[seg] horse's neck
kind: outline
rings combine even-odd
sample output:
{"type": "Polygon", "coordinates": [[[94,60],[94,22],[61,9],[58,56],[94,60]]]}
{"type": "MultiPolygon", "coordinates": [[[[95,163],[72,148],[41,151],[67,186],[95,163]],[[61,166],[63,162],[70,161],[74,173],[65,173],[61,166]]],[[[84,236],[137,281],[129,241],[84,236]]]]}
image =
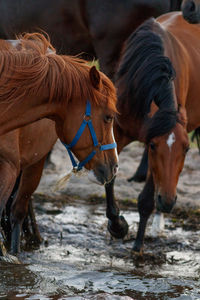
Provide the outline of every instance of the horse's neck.
{"type": "Polygon", "coordinates": [[[133,117],[132,113],[128,114],[127,115],[127,111],[120,111],[120,115],[116,117],[118,118],[117,119],[114,123],[114,133],[118,148],[118,152],[121,152],[122,148],[124,148],[126,145],[135,140],[139,140],[139,141],[143,142],[143,140],[140,134],[140,130],[142,126],[143,121],[142,119],[134,118],[133,117]]]}
{"type": "Polygon", "coordinates": [[[1,110],[0,119],[0,135],[4,134],[10,131],[23,126],[27,125],[36,121],[43,118],[55,115],[57,110],[56,108],[56,104],[52,103],[48,103],[44,98],[40,97],[36,97],[32,98],[27,98],[15,103],[14,102],[4,103],[0,103],[0,112],[1,110]]]}

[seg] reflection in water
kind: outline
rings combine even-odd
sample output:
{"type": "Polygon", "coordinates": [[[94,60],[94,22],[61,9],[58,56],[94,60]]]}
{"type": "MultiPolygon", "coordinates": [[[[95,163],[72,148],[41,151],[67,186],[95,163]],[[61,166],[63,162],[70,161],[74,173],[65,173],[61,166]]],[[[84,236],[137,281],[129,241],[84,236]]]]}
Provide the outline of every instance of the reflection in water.
{"type": "Polygon", "coordinates": [[[1,262],[0,265],[0,297],[2,297],[7,294],[7,292],[11,293],[13,291],[18,291],[19,293],[24,292],[24,290],[32,292],[31,291],[32,289],[40,284],[40,281],[38,275],[34,274],[31,270],[28,269],[26,265],[17,265],[1,262]]]}
{"type": "MultiPolygon", "coordinates": [[[[173,231],[166,230],[167,237],[154,242],[149,239],[147,248],[149,254],[140,261],[129,256],[132,245],[132,235],[124,244],[120,241],[111,241],[107,234],[106,228],[105,209],[102,205],[89,205],[82,202],[77,202],[72,206],[65,207],[63,212],[56,215],[47,214],[37,215],[43,237],[49,242],[49,247],[41,246],[39,250],[28,252],[24,252],[19,256],[24,265],[13,265],[0,262],[0,299],[94,299],[98,295],[103,299],[138,299],[144,299],[153,300],[157,299],[170,300],[174,299],[185,300],[200,299],[199,267],[200,259],[200,252],[192,248],[191,239],[199,236],[199,232],[186,232],[179,228],[173,231]],[[165,257],[161,262],[160,256],[165,257]],[[162,253],[166,249],[166,256],[162,253]]],[[[132,228],[135,237],[136,224],[138,220],[138,214],[132,211],[125,211],[124,214],[132,228]]],[[[48,202],[48,207],[52,205],[48,202]]]]}

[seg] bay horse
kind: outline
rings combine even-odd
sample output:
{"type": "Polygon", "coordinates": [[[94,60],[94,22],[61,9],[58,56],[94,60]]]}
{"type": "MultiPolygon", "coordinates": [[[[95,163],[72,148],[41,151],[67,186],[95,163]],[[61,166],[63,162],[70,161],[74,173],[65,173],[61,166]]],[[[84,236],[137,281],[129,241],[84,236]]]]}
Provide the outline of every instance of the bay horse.
{"type": "MultiPolygon", "coordinates": [[[[147,180],[143,190],[139,195],[138,204],[140,219],[138,231],[133,250],[138,253],[142,253],[145,230],[148,219],[156,206],[157,211],[170,213],[176,201],[176,187],[180,173],[183,167],[185,156],[189,148],[188,133],[200,126],[200,113],[198,96],[200,92],[198,73],[200,69],[200,26],[191,25],[184,20],[180,12],[166,14],[156,19],[152,18],[142,24],[128,39],[117,74],[116,85],[118,92],[118,99],[117,108],[120,113],[116,118],[114,130],[119,152],[126,145],[132,141],[137,140],[144,142],[148,151],[149,165],[147,180]]],[[[109,220],[108,227],[111,234],[116,237],[123,237],[127,232],[127,224],[123,216],[119,216],[119,209],[114,198],[114,180],[106,186],[107,200],[109,208],[107,212],[109,220]]]]}
{"type": "Polygon", "coordinates": [[[0,26],[0,38],[5,39],[15,39],[15,36],[24,32],[35,32],[39,30],[45,31],[49,34],[52,44],[57,50],[59,54],[67,54],[76,55],[81,53],[83,57],[92,60],[98,57],[101,70],[111,78],[113,78],[114,73],[120,58],[120,55],[124,42],[132,32],[146,19],[152,16],[156,17],[171,10],[180,9],[180,0],[104,0],[98,1],[84,0],[56,0],[29,0],[29,3],[25,0],[0,0],[0,9],[1,13],[0,26]]]}
{"type": "MultiPolygon", "coordinates": [[[[112,179],[117,171],[118,165],[118,158],[113,133],[113,121],[116,110],[116,93],[113,83],[102,73],[97,71],[95,67],[88,66],[85,61],[77,58],[64,55],[59,55],[52,51],[47,50],[52,48],[50,43],[44,36],[37,34],[32,34],[24,37],[20,37],[21,51],[13,49],[5,50],[0,51],[0,123],[0,135],[5,134],[17,128],[27,125],[47,117],[55,122],[56,134],[66,146],[74,167],[77,171],[83,167],[90,170],[89,177],[100,184],[104,184],[112,179]],[[80,162],[77,166],[73,156],[72,151],[80,162]]],[[[19,253],[19,241],[21,225],[24,218],[27,213],[28,203],[27,197],[20,197],[15,199],[14,203],[11,209],[12,227],[12,234],[11,249],[13,254],[19,253]],[[20,203],[15,200],[20,198],[20,203]]],[[[2,213],[4,206],[1,202],[0,207],[0,213],[2,213]]],[[[27,144],[27,150],[31,146],[27,144]]],[[[27,176],[31,173],[29,169],[27,176]]],[[[39,135],[38,142],[40,142],[39,135]]]]}
{"type": "Polygon", "coordinates": [[[200,1],[198,0],[183,0],[181,8],[182,10],[183,16],[189,23],[193,24],[200,23],[200,1]]]}

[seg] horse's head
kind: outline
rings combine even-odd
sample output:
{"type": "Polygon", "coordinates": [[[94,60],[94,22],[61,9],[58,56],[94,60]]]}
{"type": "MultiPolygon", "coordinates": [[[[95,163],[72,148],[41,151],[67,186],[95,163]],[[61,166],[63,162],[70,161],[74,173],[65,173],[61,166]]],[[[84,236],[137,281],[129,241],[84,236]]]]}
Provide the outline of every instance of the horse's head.
{"type": "Polygon", "coordinates": [[[182,8],[183,17],[190,23],[194,24],[196,23],[200,23],[200,0],[183,0],[181,8],[182,8]]]}
{"type": "Polygon", "coordinates": [[[153,176],[155,188],[155,198],[157,209],[163,212],[170,212],[176,201],[176,188],[179,176],[184,164],[185,156],[189,148],[189,142],[186,127],[186,120],[184,112],[165,112],[161,113],[158,111],[152,121],[147,135],[149,163],[150,170],[153,176]],[[166,132],[168,128],[170,128],[173,123],[175,124],[169,132],[162,134],[162,132],[166,132]]]}
{"type": "Polygon", "coordinates": [[[97,71],[95,67],[87,67],[87,79],[79,87],[80,82],[74,87],[75,91],[72,96],[65,109],[61,106],[63,118],[60,123],[57,121],[57,132],[62,142],[66,144],[65,146],[70,149],[80,162],[78,165],[78,169],[84,167],[89,170],[89,179],[96,182],[96,183],[103,184],[110,181],[116,174],[118,167],[118,159],[113,132],[113,122],[116,111],[116,95],[114,86],[110,80],[102,73],[97,71]]]}

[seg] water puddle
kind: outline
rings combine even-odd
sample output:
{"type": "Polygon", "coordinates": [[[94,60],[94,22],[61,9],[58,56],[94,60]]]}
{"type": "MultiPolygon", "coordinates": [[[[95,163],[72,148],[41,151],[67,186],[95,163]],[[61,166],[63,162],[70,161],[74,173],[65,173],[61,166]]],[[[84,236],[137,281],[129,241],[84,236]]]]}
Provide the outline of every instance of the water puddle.
{"type": "Polygon", "coordinates": [[[89,204],[83,201],[74,201],[62,209],[46,201],[43,207],[46,212],[37,211],[37,218],[41,233],[45,241],[38,250],[28,252],[24,250],[19,259],[24,262],[21,266],[0,262],[0,299],[74,299],[79,300],[86,299],[121,299],[125,300],[132,299],[138,300],[143,299],[153,300],[157,299],[166,300],[193,300],[200,299],[200,252],[199,231],[187,231],[179,227],[172,227],[172,222],[168,218],[166,224],[165,237],[154,240],[147,237],[145,245],[145,254],[143,259],[132,258],[130,254],[138,221],[138,215],[136,211],[126,210],[122,212],[129,224],[131,229],[130,237],[124,242],[111,239],[106,230],[107,222],[105,216],[105,207],[102,203],[98,204],[89,204]]]}

